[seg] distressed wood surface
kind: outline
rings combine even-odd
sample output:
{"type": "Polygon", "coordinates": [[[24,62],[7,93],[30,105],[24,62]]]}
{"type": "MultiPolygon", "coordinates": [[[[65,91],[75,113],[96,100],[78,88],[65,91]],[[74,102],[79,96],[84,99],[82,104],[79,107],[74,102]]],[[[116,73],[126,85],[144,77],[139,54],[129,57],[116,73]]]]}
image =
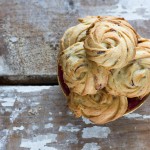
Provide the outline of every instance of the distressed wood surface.
{"type": "Polygon", "coordinates": [[[83,118],[76,119],[70,111],[68,111],[66,101],[60,90],[58,86],[20,86],[18,87],[14,86],[8,87],[0,87],[0,150],[101,150],[110,150],[108,149],[117,150],[149,150],[150,146],[149,137],[150,139],[150,110],[149,112],[150,104],[150,97],[142,107],[133,113],[125,116],[118,120],[114,122],[103,125],[95,125],[88,121],[87,119],[83,118]]]}
{"type": "Polygon", "coordinates": [[[59,47],[59,41],[62,36],[64,32],[67,28],[77,24],[77,18],[82,17],[89,15],[108,15],[121,16],[126,18],[136,29],[141,35],[145,37],[150,38],[150,0],[134,0],[130,1],[126,0],[83,0],[0,0],[0,84],[46,84],[57,83],[56,72],[56,60],[59,47]]]}

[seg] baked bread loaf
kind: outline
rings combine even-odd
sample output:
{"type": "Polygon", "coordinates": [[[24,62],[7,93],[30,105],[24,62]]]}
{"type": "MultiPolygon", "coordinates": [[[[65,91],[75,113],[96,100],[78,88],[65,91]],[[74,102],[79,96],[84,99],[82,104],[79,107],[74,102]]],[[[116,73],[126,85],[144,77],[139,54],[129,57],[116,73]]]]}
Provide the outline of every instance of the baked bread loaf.
{"type": "MultiPolygon", "coordinates": [[[[132,101],[139,100],[146,96],[150,93],[150,40],[142,38],[140,36],[135,30],[124,18],[108,16],[90,16],[83,18],[79,19],[79,24],[75,26],[68,29],[64,34],[61,40],[60,45],[60,49],[58,65],[62,71],[63,79],[63,84],[61,84],[62,88],[65,83],[70,92],[66,94],[68,101],[68,106],[74,113],[78,117],[83,116],[89,118],[93,122],[97,124],[103,124],[114,120],[122,116],[127,112],[130,112],[131,105],[132,101]]],[[[134,106],[138,104],[137,102],[133,104],[134,106]]]]}

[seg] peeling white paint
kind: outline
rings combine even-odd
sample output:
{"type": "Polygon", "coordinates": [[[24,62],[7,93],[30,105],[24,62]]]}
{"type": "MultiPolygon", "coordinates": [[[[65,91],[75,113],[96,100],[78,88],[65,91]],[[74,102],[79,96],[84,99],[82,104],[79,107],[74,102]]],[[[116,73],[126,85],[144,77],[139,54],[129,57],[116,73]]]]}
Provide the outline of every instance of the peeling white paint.
{"type": "Polygon", "coordinates": [[[15,108],[17,109],[13,110],[10,116],[10,120],[12,124],[16,119],[17,119],[20,114],[24,112],[27,106],[23,106],[23,107],[20,108],[22,109],[15,108]]]}
{"type": "Polygon", "coordinates": [[[67,112],[68,115],[72,116],[73,114],[69,109],[67,112]]]}
{"type": "Polygon", "coordinates": [[[104,127],[94,126],[92,127],[87,127],[82,130],[82,134],[83,132],[82,137],[83,138],[107,138],[111,131],[109,127],[104,127]]]}
{"type": "Polygon", "coordinates": [[[150,8],[149,10],[150,1],[148,0],[133,0],[129,1],[125,0],[119,0],[118,3],[111,6],[111,8],[110,10],[110,6],[102,5],[96,5],[89,7],[87,12],[87,7],[82,7],[80,4],[78,9],[83,18],[83,16],[92,15],[96,15],[100,14],[101,15],[105,15],[118,16],[123,17],[128,20],[135,20],[139,19],[144,20],[149,20],[150,14],[150,8]]]}
{"type": "Polygon", "coordinates": [[[125,116],[125,117],[130,119],[133,118],[138,118],[142,117],[142,115],[135,113],[131,113],[126,115],[125,116]]]}
{"type": "Polygon", "coordinates": [[[65,131],[72,132],[77,132],[81,130],[79,128],[74,126],[73,124],[69,123],[65,126],[60,126],[59,129],[60,132],[67,132],[65,131]]]}
{"type": "Polygon", "coordinates": [[[6,86],[2,86],[4,87],[0,87],[0,90],[4,90],[5,92],[9,91],[8,92],[12,91],[16,91],[22,93],[38,92],[41,92],[39,91],[50,89],[50,86],[10,86],[12,87],[6,86]]]}
{"type": "Polygon", "coordinates": [[[51,121],[54,119],[51,117],[49,117],[48,120],[51,121]]]}
{"type": "Polygon", "coordinates": [[[0,132],[0,150],[4,150],[6,148],[7,140],[9,134],[9,130],[5,129],[1,131],[0,132]]]}
{"type": "Polygon", "coordinates": [[[143,115],[143,119],[150,119],[150,115],[143,115]]]}
{"type": "Polygon", "coordinates": [[[0,102],[2,106],[6,107],[10,107],[13,106],[16,100],[15,98],[11,98],[5,97],[7,98],[0,98],[0,102]]]}
{"type": "Polygon", "coordinates": [[[1,75],[8,74],[8,73],[11,74],[11,71],[8,66],[6,62],[5,61],[4,57],[2,56],[0,56],[0,73],[1,75]]]}
{"type": "Polygon", "coordinates": [[[13,128],[14,131],[21,130],[19,131],[24,130],[24,126],[19,126],[21,127],[13,127],[13,128]]]}
{"type": "Polygon", "coordinates": [[[31,150],[35,150],[36,147],[36,150],[56,150],[55,148],[46,146],[46,144],[50,143],[57,142],[56,137],[57,139],[57,134],[48,134],[46,135],[39,135],[31,139],[22,139],[20,147],[27,148],[29,148],[31,150]]]}
{"type": "Polygon", "coordinates": [[[131,113],[124,116],[125,117],[129,119],[150,119],[150,115],[143,115],[136,113],[131,113]]]}
{"type": "Polygon", "coordinates": [[[49,112],[49,115],[52,115],[52,112],[49,112]]]}
{"type": "Polygon", "coordinates": [[[93,124],[90,120],[84,117],[82,117],[83,122],[86,124],[93,124]]]}
{"type": "Polygon", "coordinates": [[[44,7],[42,8],[47,9],[48,7],[48,3],[47,5],[46,1],[42,0],[36,0],[36,4],[39,6],[44,7]]]}
{"type": "Polygon", "coordinates": [[[83,146],[82,150],[100,150],[101,148],[100,144],[99,146],[98,143],[91,142],[93,143],[87,143],[83,146]]]}
{"type": "Polygon", "coordinates": [[[35,125],[33,125],[32,128],[32,130],[37,130],[39,127],[35,125]]]}
{"type": "Polygon", "coordinates": [[[11,37],[9,40],[14,43],[18,41],[18,38],[16,37],[11,37]]]}
{"type": "MultiPolygon", "coordinates": [[[[64,138],[64,142],[68,144],[72,144],[70,143],[77,144],[78,143],[78,139],[77,135],[73,132],[72,134],[72,132],[68,132],[66,138],[64,138]]],[[[65,131],[65,133],[66,133],[66,132],[65,131]]]]}
{"type": "MultiPolygon", "coordinates": [[[[6,107],[4,108],[5,112],[13,113],[12,112],[12,108],[10,107],[6,107]]],[[[2,113],[1,111],[0,113],[2,113]]]]}
{"type": "Polygon", "coordinates": [[[53,124],[51,123],[49,123],[45,125],[45,127],[46,129],[54,127],[53,126],[53,124]]]}
{"type": "Polygon", "coordinates": [[[59,115],[62,115],[62,112],[59,112],[59,115]]]}

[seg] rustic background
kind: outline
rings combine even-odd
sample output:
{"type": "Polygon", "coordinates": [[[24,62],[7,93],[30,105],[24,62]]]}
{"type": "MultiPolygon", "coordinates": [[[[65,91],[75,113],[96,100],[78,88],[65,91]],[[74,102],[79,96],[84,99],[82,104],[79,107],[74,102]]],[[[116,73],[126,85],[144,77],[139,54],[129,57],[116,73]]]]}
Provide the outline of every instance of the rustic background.
{"type": "Polygon", "coordinates": [[[91,123],[91,122],[84,118],[76,119],[70,111],[68,111],[65,98],[64,97],[58,86],[42,86],[10,87],[1,87],[0,92],[0,135],[0,150],[110,150],[149,150],[150,144],[149,140],[150,136],[150,110],[149,112],[150,104],[150,97],[142,107],[133,113],[125,116],[117,121],[103,125],[95,125],[91,123]]]}
{"type": "Polygon", "coordinates": [[[133,113],[126,116],[114,122],[102,126],[93,124],[86,119],[85,118],[75,119],[71,112],[68,111],[65,99],[58,85],[56,68],[57,66],[57,56],[59,48],[59,41],[64,32],[67,28],[77,24],[77,18],[89,15],[111,15],[125,17],[135,28],[142,36],[150,38],[150,0],[85,0],[0,0],[0,85],[0,150],[101,150],[127,150],[150,150],[150,144],[149,140],[150,136],[150,97],[142,107],[133,113]],[[35,86],[25,86],[26,85],[37,85],[35,86]],[[15,86],[21,84],[22,86],[15,86]]]}
{"type": "Polygon", "coordinates": [[[126,0],[63,0],[0,0],[0,67],[0,80],[1,84],[56,84],[57,82],[56,64],[58,49],[59,51],[59,41],[62,36],[64,32],[67,28],[77,24],[77,18],[82,17],[89,15],[108,15],[121,16],[126,18],[135,28],[141,35],[145,37],[150,38],[150,0],[134,0],[130,1],[126,0]]]}

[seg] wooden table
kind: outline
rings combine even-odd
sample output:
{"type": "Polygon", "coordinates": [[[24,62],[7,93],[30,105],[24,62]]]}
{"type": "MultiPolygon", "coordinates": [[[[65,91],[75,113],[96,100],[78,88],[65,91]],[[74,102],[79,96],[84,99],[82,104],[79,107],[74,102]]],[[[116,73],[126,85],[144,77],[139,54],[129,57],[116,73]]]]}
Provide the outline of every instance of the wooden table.
{"type": "Polygon", "coordinates": [[[133,113],[123,117],[116,121],[102,126],[93,124],[84,118],[76,119],[67,107],[66,101],[58,85],[56,67],[56,60],[59,48],[59,40],[67,28],[76,24],[77,22],[77,18],[89,15],[112,15],[125,17],[135,28],[142,36],[150,38],[150,1],[146,0],[134,0],[130,1],[126,0],[112,0],[110,1],[102,0],[19,0],[0,0],[0,86],[0,150],[82,150],[110,150],[108,149],[117,150],[150,150],[150,125],[150,97],[142,107],[133,113]]]}

